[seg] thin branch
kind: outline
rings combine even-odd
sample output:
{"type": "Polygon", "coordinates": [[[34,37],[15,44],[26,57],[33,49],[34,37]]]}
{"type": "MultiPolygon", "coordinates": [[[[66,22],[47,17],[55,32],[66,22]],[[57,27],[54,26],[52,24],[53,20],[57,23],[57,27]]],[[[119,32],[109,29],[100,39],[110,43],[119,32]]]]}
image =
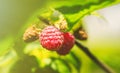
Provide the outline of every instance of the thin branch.
{"type": "Polygon", "coordinates": [[[109,67],[105,64],[103,63],[90,52],[89,49],[81,44],[76,40],[75,43],[86,55],[98,65],[107,73],[116,73],[112,71],[113,70],[109,68],[111,67],[109,67]]]}

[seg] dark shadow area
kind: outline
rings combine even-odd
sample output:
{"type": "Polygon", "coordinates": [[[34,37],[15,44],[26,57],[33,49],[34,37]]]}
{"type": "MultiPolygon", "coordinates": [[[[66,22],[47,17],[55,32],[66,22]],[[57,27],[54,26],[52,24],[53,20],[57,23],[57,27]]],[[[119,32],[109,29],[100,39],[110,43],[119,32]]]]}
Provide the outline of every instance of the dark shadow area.
{"type": "Polygon", "coordinates": [[[58,73],[51,68],[52,67],[47,66],[43,68],[40,68],[38,63],[35,57],[33,56],[29,56],[25,55],[24,58],[19,60],[15,63],[10,71],[10,73],[58,73]]]}

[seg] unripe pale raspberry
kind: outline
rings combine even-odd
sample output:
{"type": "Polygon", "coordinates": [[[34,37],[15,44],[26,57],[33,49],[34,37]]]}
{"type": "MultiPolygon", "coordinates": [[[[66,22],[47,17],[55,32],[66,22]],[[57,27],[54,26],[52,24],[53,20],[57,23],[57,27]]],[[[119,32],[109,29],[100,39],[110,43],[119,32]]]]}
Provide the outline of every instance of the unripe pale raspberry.
{"type": "Polygon", "coordinates": [[[44,28],[39,36],[40,42],[43,47],[49,50],[54,50],[52,51],[57,50],[62,46],[64,39],[63,34],[60,30],[53,26],[49,26],[45,28],[44,28]]]}
{"type": "Polygon", "coordinates": [[[38,39],[39,38],[39,34],[40,30],[35,27],[37,26],[33,25],[28,28],[27,29],[24,34],[23,36],[23,40],[26,42],[32,42],[38,39]]]}
{"type": "Polygon", "coordinates": [[[68,32],[67,32],[63,34],[64,36],[64,41],[62,47],[58,50],[57,51],[58,54],[60,55],[64,55],[68,54],[72,47],[74,46],[75,40],[74,36],[68,32]]]}

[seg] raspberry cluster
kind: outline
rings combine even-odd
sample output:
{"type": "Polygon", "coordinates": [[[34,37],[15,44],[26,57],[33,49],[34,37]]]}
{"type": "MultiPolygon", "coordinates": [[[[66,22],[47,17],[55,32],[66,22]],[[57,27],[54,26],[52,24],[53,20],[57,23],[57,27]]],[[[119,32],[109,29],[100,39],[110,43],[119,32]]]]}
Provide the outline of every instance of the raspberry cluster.
{"type": "Polygon", "coordinates": [[[71,49],[74,45],[75,39],[73,35],[68,32],[62,32],[57,28],[53,26],[46,26],[48,27],[44,28],[39,36],[39,39],[42,46],[48,50],[55,51],[59,54],[61,55],[65,55],[68,54],[71,49]]]}

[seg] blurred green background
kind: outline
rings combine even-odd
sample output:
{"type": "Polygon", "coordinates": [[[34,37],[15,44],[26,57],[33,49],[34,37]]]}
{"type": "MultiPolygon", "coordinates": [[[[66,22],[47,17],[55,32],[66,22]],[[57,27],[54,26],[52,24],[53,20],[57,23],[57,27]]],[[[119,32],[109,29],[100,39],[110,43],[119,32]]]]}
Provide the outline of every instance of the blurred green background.
{"type": "Polygon", "coordinates": [[[83,27],[86,31],[88,35],[88,39],[85,41],[80,41],[82,44],[90,48],[90,51],[100,60],[112,68],[116,73],[120,73],[120,57],[119,59],[120,53],[119,54],[120,48],[119,42],[120,38],[120,26],[119,28],[120,20],[119,22],[120,17],[119,12],[120,14],[120,7],[119,0],[108,0],[110,1],[99,0],[49,0],[0,0],[0,73],[105,73],[103,70],[90,59],[75,45],[69,54],[65,56],[60,56],[54,52],[52,52],[48,51],[41,47],[39,41],[37,41],[30,43],[25,43],[22,38],[23,34],[27,27],[28,27],[32,24],[38,22],[37,15],[41,15],[41,14],[45,15],[47,12],[49,15],[50,11],[47,9],[51,8],[59,11],[66,19],[68,23],[69,31],[72,31],[73,26],[78,27],[82,25],[83,27]],[[43,12],[45,11],[46,13],[43,12]]]}

